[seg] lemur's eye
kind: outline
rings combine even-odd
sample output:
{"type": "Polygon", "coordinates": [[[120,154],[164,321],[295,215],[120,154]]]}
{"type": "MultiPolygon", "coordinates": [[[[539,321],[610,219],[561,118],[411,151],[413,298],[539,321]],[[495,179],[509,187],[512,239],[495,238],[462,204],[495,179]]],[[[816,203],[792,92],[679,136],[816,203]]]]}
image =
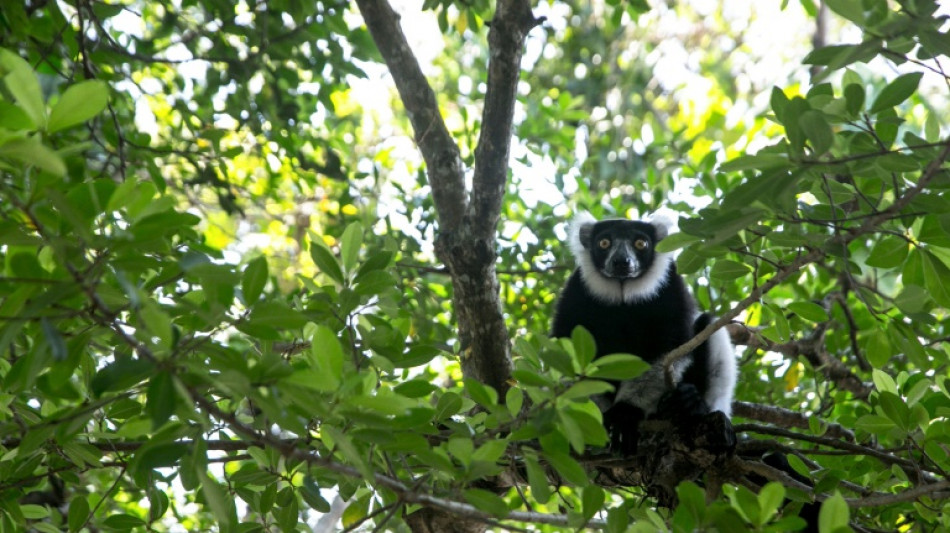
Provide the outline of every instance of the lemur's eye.
{"type": "Polygon", "coordinates": [[[649,243],[645,240],[643,239],[639,239],[634,242],[635,249],[639,250],[643,250],[647,248],[649,243]]]}
{"type": "Polygon", "coordinates": [[[606,249],[610,247],[611,243],[610,239],[604,238],[599,241],[599,245],[601,249],[606,249]]]}

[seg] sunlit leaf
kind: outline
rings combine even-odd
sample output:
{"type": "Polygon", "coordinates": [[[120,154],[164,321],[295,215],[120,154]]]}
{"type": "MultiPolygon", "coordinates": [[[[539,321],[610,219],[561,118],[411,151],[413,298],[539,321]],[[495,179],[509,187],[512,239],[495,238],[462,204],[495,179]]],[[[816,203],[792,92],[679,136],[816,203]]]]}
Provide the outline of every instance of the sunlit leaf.
{"type": "Polygon", "coordinates": [[[828,320],[828,315],[826,310],[818,304],[811,302],[793,302],[788,305],[788,309],[803,319],[815,322],[823,322],[828,320]]]}
{"type": "Polygon", "coordinates": [[[834,532],[840,528],[847,528],[850,517],[850,512],[847,503],[839,492],[835,492],[835,494],[824,501],[821,505],[818,520],[818,525],[820,533],[830,533],[834,532]]]}
{"type": "Polygon", "coordinates": [[[244,271],[242,278],[242,291],[244,298],[246,304],[250,305],[257,301],[260,297],[268,278],[268,264],[265,256],[259,256],[248,263],[244,271]]]}
{"type": "Polygon", "coordinates": [[[97,115],[106,107],[108,99],[108,87],[104,82],[97,80],[88,80],[69,86],[51,109],[46,129],[51,133],[86,121],[97,115]]]}
{"type": "Polygon", "coordinates": [[[16,103],[30,118],[34,127],[43,127],[46,122],[46,116],[45,105],[42,99],[42,92],[36,76],[29,64],[19,56],[8,50],[0,48],[0,74],[7,89],[12,95],[16,103]]]}
{"type": "Polygon", "coordinates": [[[312,259],[320,271],[328,276],[337,283],[342,284],[344,279],[340,264],[327,247],[320,241],[313,239],[310,245],[310,254],[312,259]]]}
{"type": "Polygon", "coordinates": [[[355,222],[347,226],[341,238],[341,250],[343,269],[348,273],[353,271],[359,256],[360,247],[362,246],[363,234],[363,227],[359,222],[355,222]]]}

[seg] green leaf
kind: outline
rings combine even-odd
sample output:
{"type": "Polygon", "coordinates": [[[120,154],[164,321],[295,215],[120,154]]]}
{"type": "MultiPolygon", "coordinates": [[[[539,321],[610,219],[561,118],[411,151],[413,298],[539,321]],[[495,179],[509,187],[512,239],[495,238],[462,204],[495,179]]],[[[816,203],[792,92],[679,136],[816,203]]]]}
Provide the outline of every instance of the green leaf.
{"type": "Polygon", "coordinates": [[[124,514],[115,514],[108,517],[101,523],[105,528],[118,531],[127,531],[136,528],[145,526],[146,522],[140,518],[132,515],[122,513],[124,514]]]}
{"type": "Polygon", "coordinates": [[[546,503],[552,496],[547,476],[536,458],[532,455],[525,455],[524,462],[527,472],[528,480],[531,490],[532,496],[540,503],[546,503]]]}
{"type": "Polygon", "coordinates": [[[536,387],[555,387],[557,382],[546,375],[531,370],[523,369],[514,369],[512,372],[512,377],[518,381],[521,385],[536,387]]]}
{"type": "Polygon", "coordinates": [[[369,510],[370,499],[370,495],[368,494],[357,499],[348,505],[342,514],[341,519],[342,525],[346,528],[351,528],[364,520],[369,510]]]}
{"type": "Polygon", "coordinates": [[[774,86],[771,93],[770,100],[770,106],[775,114],[776,118],[780,124],[785,124],[786,116],[786,111],[790,101],[781,88],[774,86]]]}
{"type": "Polygon", "coordinates": [[[197,473],[201,483],[201,490],[206,504],[217,520],[221,531],[230,531],[237,523],[236,509],[234,503],[234,499],[219,483],[208,476],[201,465],[201,468],[197,473]]]}
{"type": "Polygon", "coordinates": [[[79,495],[72,499],[69,506],[67,518],[68,528],[70,532],[78,532],[85,524],[90,512],[90,507],[86,496],[79,495]]]}
{"type": "Polygon", "coordinates": [[[867,337],[863,345],[865,355],[869,363],[875,368],[883,368],[892,355],[890,344],[887,336],[885,332],[880,330],[873,330],[867,337]]]}
{"type": "Polygon", "coordinates": [[[804,319],[814,322],[823,322],[828,320],[828,316],[826,310],[816,303],[810,302],[795,302],[788,305],[788,309],[804,319]]]}
{"type": "Polygon", "coordinates": [[[391,273],[378,270],[369,272],[364,275],[359,276],[359,280],[356,284],[354,288],[357,294],[364,295],[378,295],[397,286],[396,280],[391,273]]]}
{"type": "Polygon", "coordinates": [[[759,505],[761,513],[761,523],[764,524],[768,523],[776,513],[782,504],[785,494],[785,488],[781,483],[775,482],[769,482],[761,489],[758,495],[759,505]]]}
{"type": "Polygon", "coordinates": [[[880,392],[889,392],[896,395],[898,392],[896,383],[890,375],[879,369],[872,369],[872,380],[876,389],[880,392]]]}
{"type": "Polygon", "coordinates": [[[946,308],[950,307],[950,270],[937,258],[928,252],[921,253],[925,287],[935,302],[946,308]]]}
{"type": "Polygon", "coordinates": [[[596,345],[593,336],[582,326],[576,326],[572,333],[572,341],[574,348],[574,354],[580,368],[584,368],[593,360],[596,353],[596,345]]]}
{"type": "Polygon", "coordinates": [[[605,501],[605,494],[602,488],[596,485],[590,485],[583,488],[582,497],[582,513],[585,521],[588,521],[601,510],[605,501]]]}
{"type": "Polygon", "coordinates": [[[710,271],[710,277],[720,281],[731,281],[747,275],[753,270],[749,265],[728,259],[715,261],[710,271]]]}
{"type": "Polygon", "coordinates": [[[481,406],[488,408],[495,407],[498,403],[498,393],[491,387],[472,379],[465,379],[464,382],[465,389],[468,393],[470,398],[481,406]]]}
{"type": "Polygon", "coordinates": [[[25,518],[32,520],[40,520],[47,519],[50,515],[50,509],[44,506],[33,504],[20,505],[19,509],[25,518]]]}
{"type": "Polygon", "coordinates": [[[435,420],[439,421],[444,420],[458,413],[461,409],[463,405],[463,400],[461,396],[454,392],[449,391],[440,396],[436,406],[435,420]]]}
{"type": "Polygon", "coordinates": [[[832,146],[834,139],[834,133],[831,126],[821,112],[813,110],[808,110],[802,114],[799,120],[799,124],[806,137],[812,146],[814,156],[818,156],[827,152],[832,146]]]}
{"type": "Polygon", "coordinates": [[[865,27],[864,9],[861,0],[825,0],[826,4],[831,10],[861,27],[865,27]]]}
{"type": "Polygon", "coordinates": [[[873,415],[865,415],[859,418],[855,423],[855,427],[860,430],[865,431],[873,435],[879,436],[884,435],[897,427],[895,423],[891,419],[884,416],[871,414],[873,415]]]}
{"type": "Polygon", "coordinates": [[[91,389],[96,396],[101,396],[104,392],[123,390],[130,388],[150,375],[154,369],[154,364],[149,361],[129,358],[123,358],[100,369],[93,379],[91,385],[91,389]]]}
{"type": "Polygon", "coordinates": [[[498,518],[502,518],[508,514],[508,507],[504,500],[495,494],[483,489],[469,489],[464,492],[464,498],[475,507],[498,518]]]}
{"type": "Polygon", "coordinates": [[[311,238],[310,253],[311,257],[318,269],[323,273],[339,284],[343,284],[344,278],[339,262],[337,260],[319,237],[311,238]]]}
{"type": "Polygon", "coordinates": [[[375,253],[369,256],[366,260],[362,262],[354,281],[359,282],[364,275],[377,271],[386,269],[391,263],[394,256],[393,252],[384,250],[375,253]]]}
{"type": "Polygon", "coordinates": [[[917,89],[922,76],[921,72],[914,72],[899,76],[887,85],[881,92],[875,100],[870,110],[870,114],[875,114],[886,109],[889,109],[907,100],[917,89]]]}
{"type": "Polygon", "coordinates": [[[508,442],[504,439],[492,439],[477,448],[471,455],[471,461],[481,461],[487,463],[493,464],[497,462],[507,450],[508,442]]]}
{"type": "Polygon", "coordinates": [[[268,265],[266,257],[262,255],[250,261],[244,271],[242,278],[242,291],[244,298],[245,304],[250,306],[258,300],[266,284],[269,273],[268,265]]]}
{"type": "Polygon", "coordinates": [[[35,136],[27,139],[12,140],[0,145],[0,157],[7,157],[35,167],[58,177],[64,176],[66,172],[66,166],[58,154],[44,145],[35,136]]]}
{"type": "Polygon", "coordinates": [[[394,392],[400,395],[410,398],[419,398],[427,396],[439,388],[434,385],[425,379],[411,379],[411,380],[400,383],[393,388],[394,392]]]}
{"type": "Polygon", "coordinates": [[[50,348],[54,361],[65,361],[68,356],[68,351],[66,343],[58,329],[50,322],[48,318],[44,317],[41,320],[41,327],[46,341],[50,348]]]}
{"type": "Polygon", "coordinates": [[[290,308],[287,304],[281,301],[262,301],[255,306],[249,317],[248,323],[258,325],[265,325],[279,328],[283,330],[294,329],[302,327],[308,322],[307,317],[295,310],[290,308]]]}
{"type": "Polygon", "coordinates": [[[309,362],[318,377],[317,384],[319,390],[334,391],[338,389],[343,377],[344,350],[335,332],[327,327],[321,325],[316,327],[315,331],[311,340],[311,349],[309,353],[309,362]]]}
{"type": "Polygon", "coordinates": [[[512,417],[516,417],[520,414],[524,404],[524,393],[519,387],[511,386],[506,393],[505,405],[512,417]]]}
{"type": "Polygon", "coordinates": [[[866,97],[866,91],[863,85],[857,84],[848,84],[844,90],[844,94],[846,101],[846,109],[851,116],[858,116],[863,109],[866,97]]]}
{"type": "Polygon", "coordinates": [[[171,442],[152,445],[152,441],[141,448],[136,453],[136,469],[140,471],[148,471],[156,468],[169,467],[176,465],[179,461],[188,451],[188,447],[185,443],[171,442]]]}
{"type": "Polygon", "coordinates": [[[755,170],[760,171],[788,166],[790,162],[787,155],[781,154],[767,154],[745,155],[741,156],[721,164],[719,170],[723,172],[738,172],[748,170],[755,170]]]}
{"type": "Polygon", "coordinates": [[[901,397],[896,394],[889,392],[880,392],[878,396],[878,403],[884,415],[894,422],[898,428],[904,431],[908,431],[911,427],[910,420],[910,410],[901,397]]]}
{"type": "Polygon", "coordinates": [[[42,91],[38,80],[31,66],[23,59],[9,50],[0,48],[0,73],[7,88],[17,104],[30,118],[35,128],[42,128],[46,122],[46,109],[42,97],[42,91]]]}
{"type": "Polygon", "coordinates": [[[566,350],[550,349],[542,349],[538,356],[542,362],[546,364],[549,368],[553,368],[565,376],[572,377],[577,375],[572,361],[566,350]]]}
{"type": "Polygon", "coordinates": [[[744,486],[732,487],[730,485],[729,490],[726,494],[733,508],[743,516],[750,522],[755,525],[761,525],[761,510],[757,496],[744,486]]]}
{"type": "Polygon", "coordinates": [[[171,416],[175,410],[177,402],[177,392],[174,383],[174,377],[168,372],[162,371],[151,378],[146,395],[146,404],[145,411],[152,422],[152,429],[155,430],[162,426],[171,416]]]}
{"type": "Polygon", "coordinates": [[[557,471],[566,480],[571,483],[581,487],[586,487],[589,483],[589,479],[587,473],[581,465],[569,455],[565,453],[556,451],[543,451],[542,455],[557,471]]]}
{"type": "Polygon", "coordinates": [[[87,80],[71,86],[64,92],[51,110],[47,126],[47,130],[52,133],[89,120],[101,112],[106,106],[108,102],[108,87],[106,83],[96,80],[87,80]]]}
{"type": "MultiPolygon", "coordinates": [[[[310,476],[306,476],[303,481],[303,485],[300,490],[300,493],[305,502],[314,510],[321,513],[328,513],[331,509],[330,503],[321,495],[319,487],[310,476]]],[[[264,504],[264,499],[271,487],[277,488],[272,484],[265,491],[262,495],[262,508],[264,504]]],[[[273,494],[276,496],[276,489],[273,494]]]]}
{"type": "Polygon", "coordinates": [[[358,222],[354,222],[347,226],[341,238],[341,253],[344,271],[348,272],[352,272],[357,262],[363,237],[363,226],[358,222]]]}
{"type": "Polygon", "coordinates": [[[655,247],[657,252],[671,252],[693,243],[701,241],[698,237],[682,233],[676,233],[662,239],[655,247]]]}
{"type": "Polygon", "coordinates": [[[594,395],[610,392],[614,390],[614,386],[604,381],[594,380],[586,380],[575,383],[560,396],[565,399],[588,398],[594,395]]]}
{"type": "Polygon", "coordinates": [[[587,376],[592,378],[620,380],[631,379],[639,376],[650,368],[650,364],[636,356],[628,354],[610,354],[597,358],[590,366],[591,370],[587,371],[587,376]]]}
{"type": "Polygon", "coordinates": [[[170,349],[174,341],[173,336],[173,329],[170,317],[166,314],[156,302],[149,300],[144,302],[139,312],[141,318],[147,330],[158,339],[160,346],[166,349],[170,349]]]}
{"type": "Polygon", "coordinates": [[[847,503],[838,491],[823,502],[820,509],[818,523],[820,533],[832,533],[841,528],[848,528],[850,517],[850,512],[847,503]]]}
{"type": "Polygon", "coordinates": [[[880,268],[895,268],[902,265],[908,256],[909,250],[909,243],[905,239],[893,236],[884,236],[872,249],[866,261],[869,266],[880,268]]]}
{"type": "MultiPolygon", "coordinates": [[[[572,402],[560,408],[557,412],[562,416],[570,418],[573,422],[582,432],[583,442],[589,445],[600,447],[606,445],[608,438],[599,408],[591,402],[585,403],[580,403],[572,402]]],[[[581,447],[578,453],[583,453],[583,447],[581,447]]]]}
{"type": "Polygon", "coordinates": [[[149,510],[149,521],[153,522],[161,519],[169,508],[169,497],[160,489],[154,487],[148,490],[149,510]]]}
{"type": "Polygon", "coordinates": [[[831,45],[816,49],[807,54],[801,62],[805,64],[818,65],[832,65],[843,58],[853,53],[859,47],[856,45],[831,45]]]}
{"type": "Polygon", "coordinates": [[[575,420],[568,416],[562,411],[558,411],[557,415],[559,423],[558,428],[563,436],[567,439],[576,454],[582,454],[584,450],[585,440],[583,432],[575,420]]]}
{"type": "Polygon", "coordinates": [[[676,488],[679,504],[677,507],[677,514],[682,513],[687,513],[690,515],[692,524],[686,529],[691,531],[697,529],[697,524],[701,524],[705,516],[707,508],[707,504],[704,490],[693,482],[689,481],[685,481],[678,484],[676,488]]]}

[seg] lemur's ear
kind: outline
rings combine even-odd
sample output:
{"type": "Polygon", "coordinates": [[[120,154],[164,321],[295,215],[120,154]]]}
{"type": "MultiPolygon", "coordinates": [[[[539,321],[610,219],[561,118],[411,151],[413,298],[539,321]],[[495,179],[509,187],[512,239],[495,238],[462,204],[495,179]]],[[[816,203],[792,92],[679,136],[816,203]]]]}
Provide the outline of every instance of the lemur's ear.
{"type": "Polygon", "coordinates": [[[675,225],[675,220],[669,214],[660,212],[661,213],[655,213],[646,220],[655,227],[658,242],[668,236],[675,225]]]}
{"type": "Polygon", "coordinates": [[[586,223],[578,227],[578,238],[581,244],[586,248],[590,240],[594,223],[586,223]]]}
{"type": "Polygon", "coordinates": [[[580,257],[587,248],[591,237],[591,233],[594,225],[597,222],[589,212],[585,211],[580,211],[575,217],[569,226],[568,239],[569,246],[575,257],[580,257]]]}

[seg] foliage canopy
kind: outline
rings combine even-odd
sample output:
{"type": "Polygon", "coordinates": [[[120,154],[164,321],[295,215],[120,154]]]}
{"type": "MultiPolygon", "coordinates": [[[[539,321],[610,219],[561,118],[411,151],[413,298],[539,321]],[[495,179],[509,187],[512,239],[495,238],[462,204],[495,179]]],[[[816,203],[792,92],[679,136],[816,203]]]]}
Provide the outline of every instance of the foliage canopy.
{"type": "Polygon", "coordinates": [[[751,45],[766,6],[734,25],[736,14],[702,5],[617,2],[426,1],[440,28],[427,68],[420,69],[386,0],[326,2],[192,0],[118,3],[25,1],[0,4],[0,531],[289,531],[337,527],[405,531],[477,531],[484,528],[777,531],[798,527],[800,502],[820,502],[819,530],[933,530],[950,527],[950,385],[947,342],[950,301],[950,126],[947,17],[932,0],[839,0],[781,5],[782,13],[827,27],[802,54],[751,45]],[[583,330],[559,342],[546,338],[552,304],[571,266],[561,238],[571,210],[635,217],[662,207],[680,215],[680,232],[665,241],[703,308],[716,313],[742,349],[735,424],[742,438],[737,456],[713,475],[677,486],[675,509],[659,508],[646,491],[607,474],[625,465],[605,452],[606,435],[591,396],[644,369],[631,355],[593,359],[593,341],[583,330]],[[811,488],[757,461],[767,451],[782,451],[811,488]],[[387,70],[399,92],[379,89],[387,70]],[[755,73],[784,60],[772,79],[755,73]]]}

